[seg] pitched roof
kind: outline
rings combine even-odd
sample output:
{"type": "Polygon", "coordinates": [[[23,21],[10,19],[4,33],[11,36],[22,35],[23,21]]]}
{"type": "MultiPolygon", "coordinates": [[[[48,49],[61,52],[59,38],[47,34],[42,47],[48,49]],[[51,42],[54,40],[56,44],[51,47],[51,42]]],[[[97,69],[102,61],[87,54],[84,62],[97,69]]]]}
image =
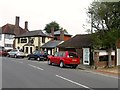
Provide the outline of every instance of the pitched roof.
{"type": "Polygon", "coordinates": [[[41,46],[41,48],[54,48],[59,45],[62,41],[56,40],[52,40],[54,41],[50,41],[41,46]]]}
{"type": "Polygon", "coordinates": [[[19,28],[18,26],[19,32],[15,32],[15,25],[9,24],[5,24],[7,25],[2,26],[2,33],[7,34],[9,34],[20,35],[26,32],[26,30],[22,29],[19,25],[19,28]]]}
{"type": "Polygon", "coordinates": [[[14,34],[14,30],[15,26],[11,24],[7,24],[3,26],[2,27],[2,33],[5,34],[14,34]]]}
{"type": "MultiPolygon", "coordinates": [[[[56,31],[55,30],[54,35],[60,35],[60,30],[56,31]]],[[[73,36],[68,33],[69,32],[64,31],[64,35],[73,36]]]]}
{"type": "Polygon", "coordinates": [[[90,47],[92,45],[91,34],[81,34],[77,35],[67,41],[64,42],[59,45],[58,46],[58,47],[63,48],[77,48],[90,47]]]}
{"type": "Polygon", "coordinates": [[[42,30],[36,30],[32,31],[29,31],[21,35],[15,37],[24,37],[37,36],[42,36],[49,37],[49,36],[43,33],[42,30]]]}

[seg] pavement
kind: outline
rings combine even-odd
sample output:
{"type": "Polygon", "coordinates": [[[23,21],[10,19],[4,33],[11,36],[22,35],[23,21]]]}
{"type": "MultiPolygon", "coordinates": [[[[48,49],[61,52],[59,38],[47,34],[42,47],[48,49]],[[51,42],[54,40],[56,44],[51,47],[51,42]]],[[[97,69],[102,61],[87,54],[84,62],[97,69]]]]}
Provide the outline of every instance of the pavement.
{"type": "Polygon", "coordinates": [[[78,68],[82,70],[86,70],[90,71],[104,74],[111,75],[115,76],[120,77],[120,66],[113,67],[109,68],[100,68],[96,69],[89,67],[91,66],[85,65],[79,65],[78,68]]]}

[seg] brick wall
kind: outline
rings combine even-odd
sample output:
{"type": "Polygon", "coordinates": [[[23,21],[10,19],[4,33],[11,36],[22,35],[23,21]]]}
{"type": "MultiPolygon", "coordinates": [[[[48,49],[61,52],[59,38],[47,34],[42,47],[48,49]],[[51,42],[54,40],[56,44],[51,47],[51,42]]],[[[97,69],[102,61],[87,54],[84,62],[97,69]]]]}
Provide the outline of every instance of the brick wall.
{"type": "MultiPolygon", "coordinates": [[[[96,69],[99,68],[109,67],[108,66],[108,61],[100,61],[99,58],[99,52],[94,52],[94,65],[96,69]]],[[[112,61],[111,62],[112,66],[115,66],[116,65],[115,62],[116,64],[115,60],[115,56],[114,56],[112,61]]]]}
{"type": "MultiPolygon", "coordinates": [[[[64,41],[66,41],[72,38],[70,37],[72,36],[68,36],[64,35],[64,41]]],[[[60,40],[60,36],[56,36],[57,40],[60,40]]]]}

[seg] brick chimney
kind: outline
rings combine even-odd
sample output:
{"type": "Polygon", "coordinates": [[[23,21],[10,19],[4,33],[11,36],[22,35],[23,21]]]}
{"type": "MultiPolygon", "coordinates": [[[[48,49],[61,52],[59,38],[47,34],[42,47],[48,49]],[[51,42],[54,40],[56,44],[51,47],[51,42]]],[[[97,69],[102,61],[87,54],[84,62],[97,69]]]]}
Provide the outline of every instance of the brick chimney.
{"type": "Polygon", "coordinates": [[[27,32],[28,30],[28,23],[29,22],[25,21],[25,26],[24,28],[27,32]]]}
{"type": "Polygon", "coordinates": [[[60,40],[63,41],[64,41],[64,30],[62,28],[60,31],[60,40]]]}
{"type": "Polygon", "coordinates": [[[15,35],[19,35],[20,34],[19,27],[19,17],[17,15],[15,19],[15,24],[14,33],[15,35]]]}
{"type": "Polygon", "coordinates": [[[15,24],[18,28],[19,26],[19,16],[16,16],[15,24]]]}

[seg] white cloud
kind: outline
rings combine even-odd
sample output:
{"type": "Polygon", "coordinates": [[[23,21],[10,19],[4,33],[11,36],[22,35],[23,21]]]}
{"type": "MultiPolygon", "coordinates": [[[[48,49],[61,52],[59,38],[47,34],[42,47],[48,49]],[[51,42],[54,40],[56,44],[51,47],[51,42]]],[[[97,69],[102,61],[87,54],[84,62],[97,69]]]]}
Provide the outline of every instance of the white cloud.
{"type": "Polygon", "coordinates": [[[45,25],[51,22],[51,21],[55,21],[60,24],[63,28],[67,29],[69,33],[74,35],[76,34],[85,33],[85,30],[83,30],[82,26],[85,22],[86,24],[86,12],[85,8],[89,7],[87,6],[93,1],[91,0],[3,0],[1,1],[0,10],[2,14],[0,16],[1,20],[0,22],[0,26],[2,26],[7,23],[15,24],[15,16],[20,16],[20,26],[23,27],[24,27],[24,21],[26,21],[26,19],[29,23],[29,29],[32,30],[40,29],[44,29],[45,25]]]}

